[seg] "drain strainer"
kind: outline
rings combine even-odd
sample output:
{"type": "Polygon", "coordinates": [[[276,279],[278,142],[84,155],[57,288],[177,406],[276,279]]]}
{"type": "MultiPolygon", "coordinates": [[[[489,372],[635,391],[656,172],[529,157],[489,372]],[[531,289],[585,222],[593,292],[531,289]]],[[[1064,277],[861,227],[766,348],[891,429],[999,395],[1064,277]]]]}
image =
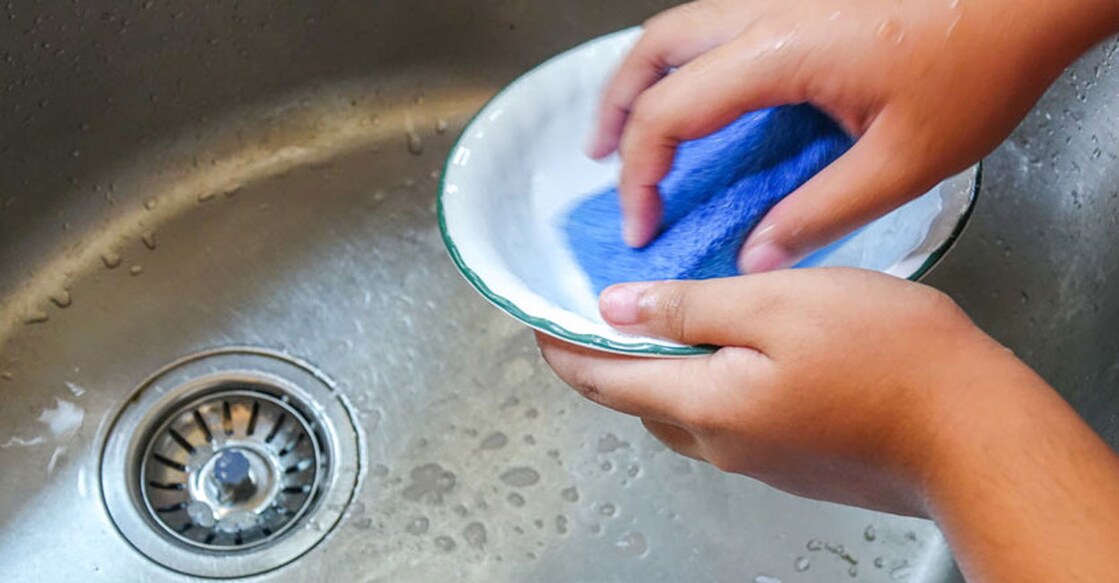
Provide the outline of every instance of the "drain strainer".
{"type": "Polygon", "coordinates": [[[139,550],[157,562],[182,573],[212,577],[246,576],[270,570],[293,560],[314,546],[335,525],[352,494],[358,471],[357,435],[346,407],[323,376],[307,366],[277,354],[260,351],[240,350],[206,353],[175,363],[145,383],[116,419],[107,438],[102,458],[101,487],[107,508],[119,530],[139,550]]]}
{"type": "Polygon", "coordinates": [[[141,462],[143,499],[152,517],[174,536],[190,544],[213,549],[238,548],[262,543],[279,536],[297,520],[313,499],[319,467],[327,465],[310,424],[296,410],[269,394],[251,390],[221,390],[177,409],[155,433],[141,462]]]}

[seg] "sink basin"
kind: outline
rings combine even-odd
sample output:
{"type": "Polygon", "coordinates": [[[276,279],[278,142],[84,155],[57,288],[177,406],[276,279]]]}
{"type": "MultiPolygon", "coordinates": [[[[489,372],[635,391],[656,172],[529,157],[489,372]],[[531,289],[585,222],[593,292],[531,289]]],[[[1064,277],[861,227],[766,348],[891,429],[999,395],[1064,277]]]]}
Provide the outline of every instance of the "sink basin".
{"type": "MultiPolygon", "coordinates": [[[[530,332],[486,304],[458,277],[439,240],[434,207],[439,168],[459,129],[496,90],[534,63],[586,39],[639,22],[668,4],[661,2],[327,2],[305,7],[154,2],[8,7],[0,27],[0,382],[0,578],[12,581],[176,581],[255,574],[255,581],[746,581],[960,581],[943,539],[932,523],[799,499],[675,455],[646,435],[638,422],[587,403],[557,381],[539,359],[530,332]],[[290,514],[206,541],[204,529],[290,487],[288,469],[301,476],[290,514]],[[300,421],[270,432],[280,413],[300,421]],[[168,466],[151,470],[155,454],[173,457],[168,466]],[[309,461],[283,466],[291,450],[309,461]],[[164,494],[173,496],[167,510],[153,508],[164,494]],[[191,446],[176,451],[171,429],[191,446]]],[[[1115,105],[1110,47],[1084,58],[990,162],[972,226],[929,281],[953,294],[976,319],[1053,381],[1113,444],[1119,434],[1115,387],[1119,282],[1109,244],[1117,226],[1115,105]]]]}

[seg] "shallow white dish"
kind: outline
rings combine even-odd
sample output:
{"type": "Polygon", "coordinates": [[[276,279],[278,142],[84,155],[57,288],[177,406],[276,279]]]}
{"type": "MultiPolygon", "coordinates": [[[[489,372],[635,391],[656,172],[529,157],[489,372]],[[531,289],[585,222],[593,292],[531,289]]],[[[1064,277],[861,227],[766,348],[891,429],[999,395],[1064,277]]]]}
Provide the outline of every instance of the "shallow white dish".
{"type": "MultiPolygon", "coordinates": [[[[455,264],[470,283],[488,300],[526,325],[566,341],[591,348],[626,354],[653,356],[682,356],[709,353],[712,347],[685,346],[658,339],[628,335],[609,327],[598,314],[596,295],[561,238],[560,219],[580,200],[616,182],[620,166],[617,158],[597,163],[584,155],[582,147],[590,133],[598,100],[609,77],[640,35],[640,29],[629,29],[588,42],[545,62],[508,86],[483,108],[465,130],[448,157],[438,200],[441,234],[455,264]]],[[[813,265],[861,267],[915,280],[929,270],[951,246],[966,223],[977,194],[980,170],[977,165],[875,222],[837,246],[824,257],[809,258],[813,265]]]]}

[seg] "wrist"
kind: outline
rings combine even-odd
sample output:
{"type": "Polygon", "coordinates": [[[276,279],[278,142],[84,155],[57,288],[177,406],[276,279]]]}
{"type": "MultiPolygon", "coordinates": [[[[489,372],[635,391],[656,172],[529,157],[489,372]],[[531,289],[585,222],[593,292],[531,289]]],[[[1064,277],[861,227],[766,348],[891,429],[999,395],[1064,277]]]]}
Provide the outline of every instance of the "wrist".
{"type": "MultiPolygon", "coordinates": [[[[1006,353],[1007,364],[989,367],[998,373],[985,376],[966,388],[975,397],[947,417],[950,427],[941,432],[925,478],[924,501],[928,516],[937,522],[955,550],[960,564],[969,580],[1052,580],[1046,574],[1053,557],[1065,556],[1062,565],[1092,565],[1091,553],[1106,555],[1117,539],[1111,528],[1119,518],[1119,459],[1058,394],[1026,366],[1006,353]],[[1041,548],[1052,552],[1052,556],[1037,551],[1041,548]]],[[[1104,580],[1093,575],[1082,579],[1072,576],[1066,580],[1104,580]]]]}

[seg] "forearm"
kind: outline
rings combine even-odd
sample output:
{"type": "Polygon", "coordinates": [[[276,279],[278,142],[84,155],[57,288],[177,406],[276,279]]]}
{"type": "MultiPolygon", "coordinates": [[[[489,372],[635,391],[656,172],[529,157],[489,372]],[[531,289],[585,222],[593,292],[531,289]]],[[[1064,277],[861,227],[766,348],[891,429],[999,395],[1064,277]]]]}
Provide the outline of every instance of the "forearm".
{"type": "Polygon", "coordinates": [[[928,504],[930,513],[944,531],[966,576],[972,583],[993,582],[1070,581],[1099,582],[1113,579],[1119,566],[1119,464],[1119,458],[1043,381],[1023,366],[997,387],[972,387],[984,393],[973,404],[975,408],[956,417],[956,425],[945,438],[929,483],[928,504]]]}
{"type": "Polygon", "coordinates": [[[1111,0],[1012,0],[1007,10],[1013,12],[1003,14],[1000,27],[997,21],[990,22],[996,35],[1005,27],[1012,34],[1021,34],[1033,39],[1027,43],[1035,48],[1030,54],[1034,67],[1043,68],[1052,65],[1062,69],[1093,46],[1119,31],[1119,2],[1111,0]]]}

